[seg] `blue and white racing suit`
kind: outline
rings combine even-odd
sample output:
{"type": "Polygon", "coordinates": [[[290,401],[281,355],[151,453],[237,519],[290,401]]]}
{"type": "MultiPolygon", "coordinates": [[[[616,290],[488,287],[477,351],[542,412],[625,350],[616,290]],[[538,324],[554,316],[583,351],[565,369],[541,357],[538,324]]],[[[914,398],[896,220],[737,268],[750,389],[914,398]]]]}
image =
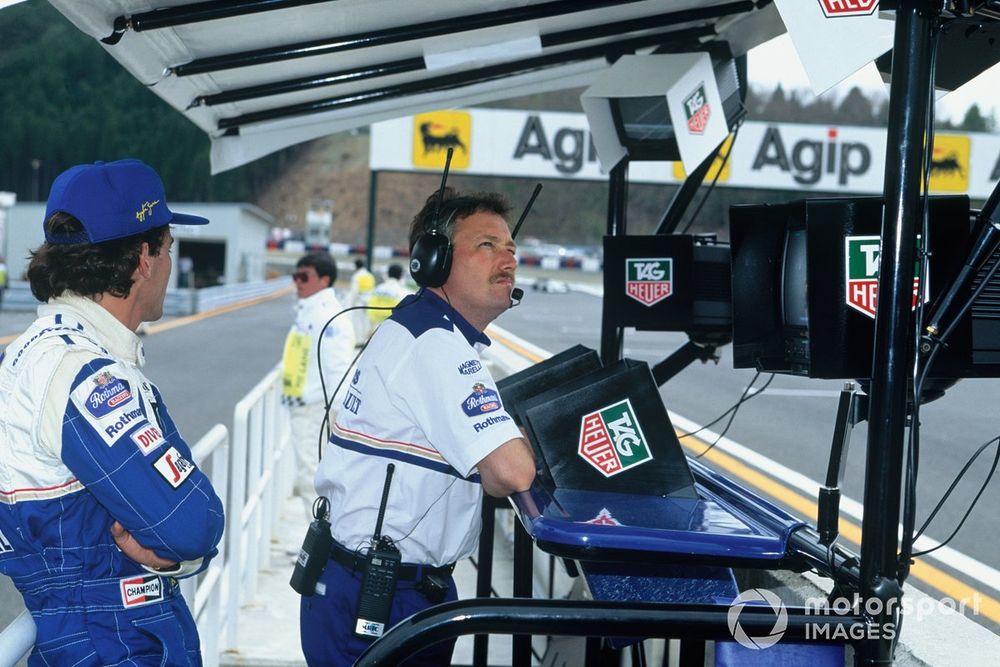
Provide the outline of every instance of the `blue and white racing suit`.
{"type": "Polygon", "coordinates": [[[190,449],[178,433],[155,386],[140,371],[144,358],[140,339],[91,299],[64,295],[39,308],[37,321],[7,348],[0,361],[0,572],[12,578],[37,626],[37,640],[28,665],[201,665],[197,629],[178,588],[176,577],[197,573],[214,555],[224,527],[223,507],[206,476],[193,465],[190,449]],[[168,576],[140,566],[118,550],[109,528],[117,519],[140,544],[181,565],[168,576]]]}

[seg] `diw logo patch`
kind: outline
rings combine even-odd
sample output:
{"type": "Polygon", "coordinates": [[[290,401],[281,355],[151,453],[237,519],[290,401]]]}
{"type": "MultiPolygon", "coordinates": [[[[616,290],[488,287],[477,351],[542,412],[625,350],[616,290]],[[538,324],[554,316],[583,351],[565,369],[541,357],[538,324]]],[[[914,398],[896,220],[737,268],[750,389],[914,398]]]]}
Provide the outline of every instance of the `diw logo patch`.
{"type": "Polygon", "coordinates": [[[143,454],[147,455],[166,442],[160,430],[154,425],[148,423],[143,427],[141,427],[129,436],[143,454]]]}
{"type": "Polygon", "coordinates": [[[471,148],[471,113],[463,111],[437,111],[414,116],[413,149],[413,163],[414,167],[439,169],[444,166],[448,148],[454,149],[450,168],[460,170],[469,168],[471,148]]]}
{"type": "Polygon", "coordinates": [[[154,462],[154,467],[157,471],[173,488],[177,488],[188,478],[195,468],[194,464],[189,461],[174,447],[170,447],[165,453],[154,462]]]}
{"type": "Polygon", "coordinates": [[[577,454],[604,476],[608,478],[649,461],[653,459],[649,445],[641,430],[638,420],[629,399],[601,408],[582,417],[577,454]]]}
{"type": "Polygon", "coordinates": [[[123,605],[127,608],[142,606],[164,600],[163,582],[160,577],[155,575],[145,575],[120,580],[120,589],[123,605]]]}
{"type": "Polygon", "coordinates": [[[632,258],[626,260],[626,295],[649,307],[668,297],[672,294],[672,258],[632,258]]]}
{"type": "MultiPolygon", "coordinates": [[[[848,306],[874,319],[877,306],[878,274],[881,240],[879,236],[847,236],[845,240],[845,268],[846,284],[845,299],[848,306]]],[[[919,262],[915,262],[914,270],[912,308],[916,308],[920,292],[919,279],[919,262]]],[[[929,291],[925,289],[924,298],[925,304],[929,299],[929,291]]],[[[919,236],[917,242],[918,250],[921,243],[919,236]]]]}
{"type": "Polygon", "coordinates": [[[703,134],[708,124],[711,114],[711,109],[707,99],[703,81],[693,92],[684,99],[682,103],[684,108],[689,132],[693,134],[703,134]]]}
{"type": "Polygon", "coordinates": [[[467,416],[474,417],[501,409],[501,404],[500,397],[494,389],[487,387],[481,383],[475,383],[471,394],[462,402],[462,408],[467,416]]]}
{"type": "Polygon", "coordinates": [[[825,17],[831,18],[872,15],[878,6],[878,0],[818,0],[825,17]]]}

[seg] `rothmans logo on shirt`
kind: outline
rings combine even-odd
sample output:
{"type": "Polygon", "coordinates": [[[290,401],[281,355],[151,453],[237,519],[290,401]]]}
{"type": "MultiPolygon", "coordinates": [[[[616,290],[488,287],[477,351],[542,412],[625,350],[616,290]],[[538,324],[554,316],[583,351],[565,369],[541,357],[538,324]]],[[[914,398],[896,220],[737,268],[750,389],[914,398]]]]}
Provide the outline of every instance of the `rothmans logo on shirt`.
{"type": "Polygon", "coordinates": [[[92,378],[96,387],[89,395],[86,400],[86,406],[89,412],[95,417],[103,417],[127,401],[132,397],[128,383],[115,377],[107,370],[98,374],[92,378]]]}
{"type": "Polygon", "coordinates": [[[463,410],[469,417],[475,417],[486,413],[495,411],[500,409],[501,405],[499,395],[491,388],[486,387],[483,383],[475,383],[473,386],[473,393],[468,396],[464,401],[462,405],[463,410]]]}

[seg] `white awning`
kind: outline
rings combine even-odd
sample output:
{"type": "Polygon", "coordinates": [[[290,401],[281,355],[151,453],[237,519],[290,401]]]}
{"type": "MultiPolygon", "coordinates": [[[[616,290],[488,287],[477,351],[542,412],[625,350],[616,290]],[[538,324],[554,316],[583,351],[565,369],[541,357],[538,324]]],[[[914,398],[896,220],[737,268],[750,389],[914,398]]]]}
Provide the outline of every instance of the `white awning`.
{"type": "Polygon", "coordinates": [[[212,173],[225,171],[295,143],[395,117],[586,85],[620,54],[695,47],[706,42],[728,40],[735,56],[784,31],[773,4],[759,0],[347,0],[213,0],[195,3],[161,0],[49,0],[82,31],[101,43],[130,73],[210,135],[212,173]]]}

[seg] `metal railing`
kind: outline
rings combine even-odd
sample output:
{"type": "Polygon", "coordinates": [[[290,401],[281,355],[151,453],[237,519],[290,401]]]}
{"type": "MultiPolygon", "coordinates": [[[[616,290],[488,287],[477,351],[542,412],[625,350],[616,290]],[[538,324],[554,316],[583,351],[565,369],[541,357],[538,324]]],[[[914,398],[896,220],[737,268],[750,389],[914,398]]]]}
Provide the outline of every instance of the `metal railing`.
{"type": "MultiPolygon", "coordinates": [[[[224,425],[218,423],[192,447],[193,458],[207,475],[225,504],[227,521],[225,533],[216,557],[205,571],[181,581],[182,593],[198,625],[205,667],[217,667],[222,649],[237,647],[240,606],[244,600],[251,599],[256,589],[259,569],[269,567],[270,542],[278,517],[276,509],[291,490],[294,476],[294,457],[290,454],[286,412],[280,405],[281,378],[279,370],[275,367],[235,406],[232,437],[224,425]]],[[[13,667],[31,651],[37,629],[28,611],[24,611],[0,633],[0,667],[13,667]]]]}

